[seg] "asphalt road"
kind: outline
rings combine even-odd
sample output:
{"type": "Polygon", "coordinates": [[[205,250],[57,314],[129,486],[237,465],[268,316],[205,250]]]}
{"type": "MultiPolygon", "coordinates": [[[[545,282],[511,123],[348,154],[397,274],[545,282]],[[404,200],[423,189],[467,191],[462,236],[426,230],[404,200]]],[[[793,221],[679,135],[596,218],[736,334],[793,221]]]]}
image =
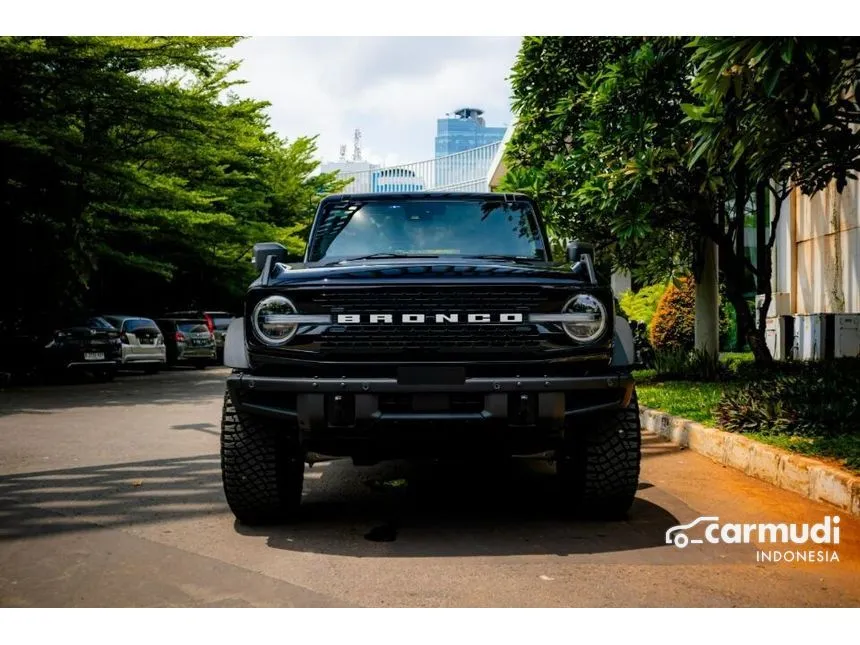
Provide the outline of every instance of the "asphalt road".
{"type": "Polygon", "coordinates": [[[235,523],[222,495],[218,455],[220,411],[226,369],[122,376],[115,382],[12,389],[0,392],[0,606],[230,606],[860,606],[860,522],[842,516],[838,562],[814,564],[756,563],[756,545],[691,545],[682,550],[664,543],[665,529],[703,515],[718,516],[724,522],[819,522],[834,510],[771,487],[645,435],[641,489],[628,521],[615,523],[570,521],[554,513],[551,470],[538,464],[492,465],[479,460],[429,471],[398,463],[359,469],[344,461],[320,463],[307,471],[302,520],[292,525],[254,531],[235,523]]]}

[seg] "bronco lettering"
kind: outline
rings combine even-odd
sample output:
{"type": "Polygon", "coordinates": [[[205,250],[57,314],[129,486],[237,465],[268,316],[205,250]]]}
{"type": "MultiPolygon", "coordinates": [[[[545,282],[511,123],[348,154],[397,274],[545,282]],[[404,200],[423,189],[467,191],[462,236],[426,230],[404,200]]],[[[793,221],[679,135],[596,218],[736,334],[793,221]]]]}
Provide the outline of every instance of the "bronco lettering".
{"type": "Polygon", "coordinates": [[[335,321],[339,324],[391,324],[396,320],[401,323],[411,324],[422,323],[470,323],[474,324],[487,323],[524,323],[524,317],[523,313],[505,313],[497,314],[477,313],[459,314],[455,313],[447,314],[423,314],[408,313],[395,315],[389,314],[338,314],[335,321]]]}

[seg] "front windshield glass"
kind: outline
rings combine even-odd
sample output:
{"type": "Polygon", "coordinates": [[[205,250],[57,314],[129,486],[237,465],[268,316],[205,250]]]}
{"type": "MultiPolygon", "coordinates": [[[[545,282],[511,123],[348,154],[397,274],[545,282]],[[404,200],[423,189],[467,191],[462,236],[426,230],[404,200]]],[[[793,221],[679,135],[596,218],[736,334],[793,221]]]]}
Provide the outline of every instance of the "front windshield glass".
{"type": "Polygon", "coordinates": [[[546,256],[534,213],[529,203],[476,200],[381,200],[377,202],[347,202],[335,205],[321,213],[315,232],[309,256],[310,261],[330,260],[376,254],[460,256],[497,255],[543,260],[546,256]]]}

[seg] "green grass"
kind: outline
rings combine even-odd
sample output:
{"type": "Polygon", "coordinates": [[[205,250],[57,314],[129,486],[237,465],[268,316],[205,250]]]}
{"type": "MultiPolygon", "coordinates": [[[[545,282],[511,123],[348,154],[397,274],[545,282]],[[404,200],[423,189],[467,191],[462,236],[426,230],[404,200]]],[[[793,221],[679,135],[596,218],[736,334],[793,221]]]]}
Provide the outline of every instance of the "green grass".
{"type": "Polygon", "coordinates": [[[749,433],[745,436],[760,442],[803,455],[821,458],[834,462],[838,465],[856,473],[860,473],[860,436],[849,435],[834,437],[825,437],[821,436],[811,437],[788,436],[782,435],[767,435],[759,433],[749,433]]]}
{"type": "Polygon", "coordinates": [[[667,381],[659,382],[653,381],[653,371],[649,370],[633,373],[637,380],[637,392],[639,403],[648,407],[662,410],[670,414],[713,426],[716,422],[714,413],[722,392],[723,384],[710,382],[667,381]]]}
{"type": "MultiPolygon", "coordinates": [[[[717,427],[715,412],[726,383],[715,382],[657,381],[654,370],[634,371],[639,402],[643,405],[680,417],[702,423],[711,427],[717,427]]],[[[819,458],[860,474],[860,436],[852,435],[833,437],[818,436],[808,437],[754,433],[744,433],[751,439],[802,455],[819,458]]],[[[748,360],[744,354],[732,354],[740,361],[748,360]]]]}

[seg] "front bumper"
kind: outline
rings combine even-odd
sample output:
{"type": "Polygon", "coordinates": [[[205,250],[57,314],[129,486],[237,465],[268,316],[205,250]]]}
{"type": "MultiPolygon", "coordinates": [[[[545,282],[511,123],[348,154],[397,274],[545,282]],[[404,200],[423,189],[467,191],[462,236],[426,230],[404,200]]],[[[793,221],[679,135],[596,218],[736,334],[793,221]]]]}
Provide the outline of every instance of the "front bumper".
{"type": "MultiPolygon", "coordinates": [[[[312,378],[263,376],[238,372],[228,376],[227,385],[235,406],[244,413],[289,422],[298,428],[305,441],[323,450],[342,439],[382,439],[389,430],[417,439],[423,429],[428,437],[440,437],[450,431],[459,432],[465,426],[493,430],[516,430],[519,436],[536,439],[561,436],[568,420],[575,422],[591,414],[609,412],[629,404],[635,382],[629,373],[609,373],[598,376],[566,377],[494,377],[464,378],[459,381],[415,384],[396,378],[312,378]]],[[[329,454],[339,454],[335,446],[329,454]]]]}

